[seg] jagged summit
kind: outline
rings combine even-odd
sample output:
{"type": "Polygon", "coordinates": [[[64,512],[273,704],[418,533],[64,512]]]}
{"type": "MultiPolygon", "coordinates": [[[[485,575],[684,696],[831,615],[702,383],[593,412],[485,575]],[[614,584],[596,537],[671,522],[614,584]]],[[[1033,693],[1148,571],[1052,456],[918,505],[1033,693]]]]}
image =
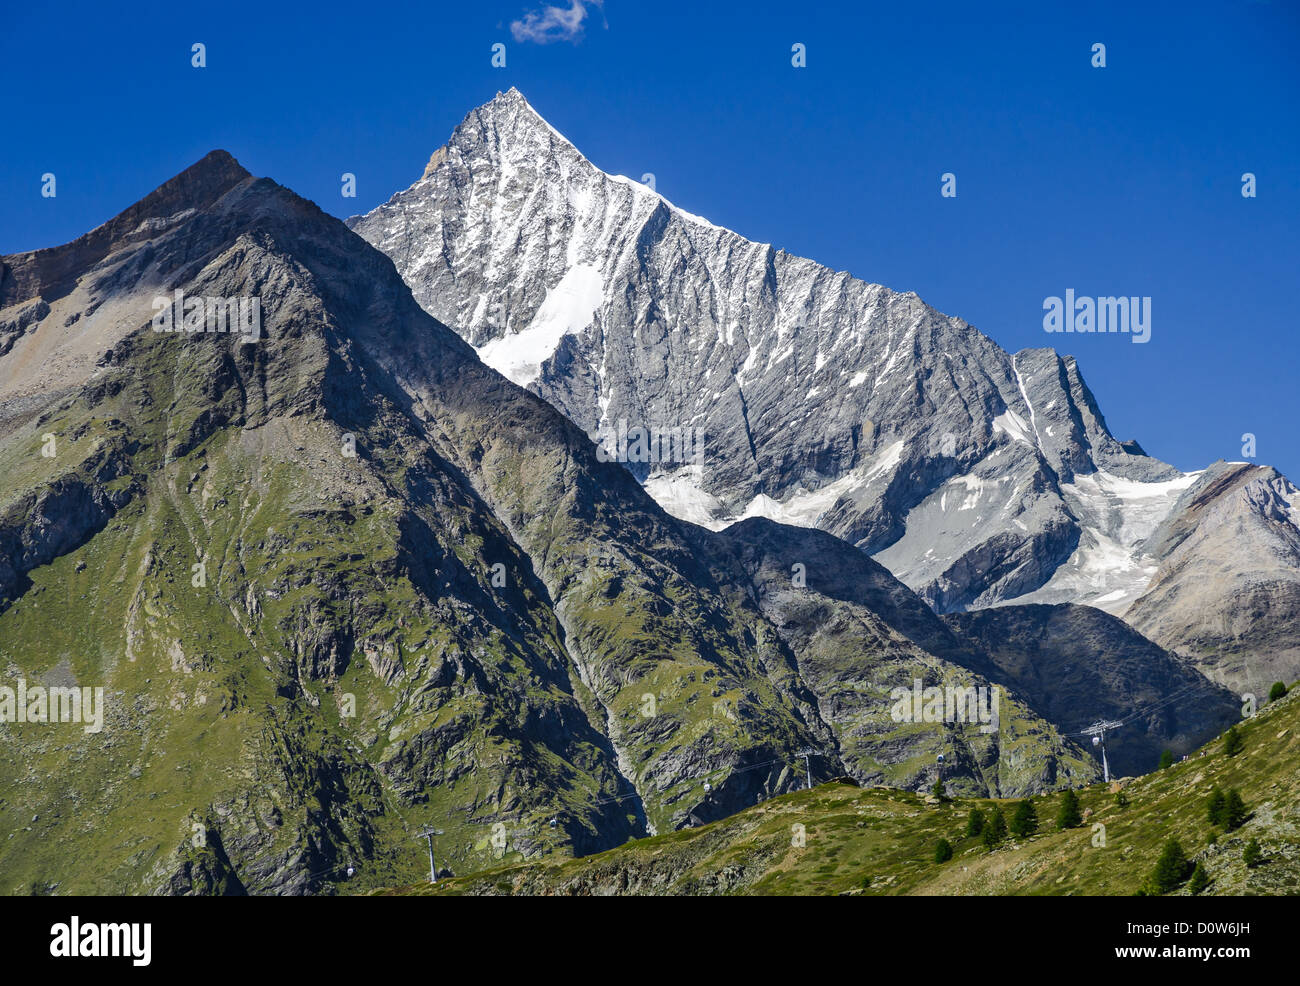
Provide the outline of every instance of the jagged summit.
{"type": "Polygon", "coordinates": [[[102,260],[129,239],[142,237],[152,222],[164,221],[184,210],[203,210],[241,182],[252,177],[229,152],[217,148],[111,219],[73,241],[59,246],[20,253],[0,259],[0,309],[32,298],[59,295],[70,288],[69,280],[77,271],[102,260]]]}
{"type": "MultiPolygon", "coordinates": [[[[512,87],[504,93],[498,92],[492,100],[471,111],[454,130],[450,139],[433,152],[421,176],[421,181],[429,178],[454,150],[485,140],[510,147],[512,155],[558,155],[583,168],[598,170],[573,143],[540,114],[516,87],[512,87]]],[[[599,172],[609,180],[626,186],[634,196],[642,198],[652,207],[659,204],[688,221],[718,232],[733,232],[679,206],[648,185],[625,176],[599,172]]],[[[352,227],[364,217],[356,216],[346,220],[352,227]]]]}
{"type": "Polygon", "coordinates": [[[139,202],[134,208],[146,214],[166,214],[166,210],[178,205],[191,208],[204,208],[238,183],[253,176],[225,149],[214,149],[198,161],[166,182],[139,202]]]}
{"type": "MultiPolygon", "coordinates": [[[[994,603],[1041,589],[1077,551],[1100,553],[1102,537],[1083,538],[1079,512],[1068,505],[1076,476],[1104,473],[1119,483],[1182,483],[1182,473],[1154,459],[1129,452],[1112,437],[1074,361],[1043,348],[1010,355],[968,323],[933,310],[911,292],[900,293],[753,241],[677,208],[641,183],[600,171],[513,90],[468,114],[414,186],[349,225],[391,256],[421,305],[468,340],[487,364],[544,397],[592,435],[617,431],[620,425],[695,429],[704,434],[704,468],[672,460],[629,465],[666,510],[714,528],[753,514],[824,528],[870,551],[941,610],[994,603]],[[959,518],[947,514],[948,499],[972,512],[959,518]]],[[[1079,586],[1072,602],[1133,591],[1126,583],[1079,586]]],[[[1103,516],[1114,484],[1080,493],[1103,516]]],[[[1136,548],[1137,531],[1125,533],[1127,552],[1136,548]]]]}
{"type": "MultiPolygon", "coordinates": [[[[625,464],[669,512],[715,528],[752,515],[825,529],[867,550],[942,612],[1008,602],[1089,603],[1121,615],[1157,579],[1171,591],[1200,572],[1206,586],[1227,585],[1230,578],[1204,579],[1206,556],[1168,574],[1151,538],[1190,502],[1185,495],[1205,480],[1148,456],[1139,442],[1115,440],[1075,358],[1041,346],[1010,354],[965,321],[936,311],[911,292],[900,293],[750,240],[677,208],[643,184],[601,172],[539,115],[516,89],[469,113],[415,185],[350,225],[391,257],[422,307],[459,332],[488,364],[547,399],[590,434],[607,441],[633,427],[702,434],[702,462],[663,458],[625,464]]],[[[1279,573],[1271,563],[1222,558],[1233,579],[1258,569],[1298,586],[1300,572],[1279,573]]],[[[1273,530],[1265,555],[1288,555],[1291,520],[1273,530]]],[[[1207,640],[1191,617],[1159,642],[1207,640]]],[[[1268,496],[1240,499],[1251,511],[1268,511],[1268,496]]],[[[1270,600],[1289,599],[1290,589],[1274,588],[1270,600]]]]}

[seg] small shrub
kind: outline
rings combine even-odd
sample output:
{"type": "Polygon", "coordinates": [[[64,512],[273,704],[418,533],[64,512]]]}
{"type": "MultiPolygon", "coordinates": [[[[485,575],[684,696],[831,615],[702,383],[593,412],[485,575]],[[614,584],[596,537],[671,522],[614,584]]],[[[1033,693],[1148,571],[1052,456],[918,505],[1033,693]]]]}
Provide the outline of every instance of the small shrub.
{"type": "Polygon", "coordinates": [[[1159,765],[1159,769],[1164,770],[1172,766],[1174,762],[1174,753],[1170,750],[1166,749],[1160,754],[1159,765]]]}
{"type": "Polygon", "coordinates": [[[944,863],[952,859],[953,855],[953,848],[949,841],[941,837],[936,844],[934,855],[934,862],[938,864],[944,863]]]}
{"type": "Polygon", "coordinates": [[[1251,839],[1243,850],[1243,861],[1248,868],[1253,868],[1259,865],[1263,857],[1262,850],[1257,839],[1251,839]]]}
{"type": "Polygon", "coordinates": [[[1268,701],[1272,702],[1284,697],[1288,691],[1286,684],[1280,681],[1274,683],[1271,687],[1268,696],[1268,701]]]}
{"type": "Polygon", "coordinates": [[[1208,876],[1202,864],[1199,861],[1195,866],[1188,884],[1188,890],[1193,895],[1198,895],[1208,886],[1209,880],[1208,876]]]}

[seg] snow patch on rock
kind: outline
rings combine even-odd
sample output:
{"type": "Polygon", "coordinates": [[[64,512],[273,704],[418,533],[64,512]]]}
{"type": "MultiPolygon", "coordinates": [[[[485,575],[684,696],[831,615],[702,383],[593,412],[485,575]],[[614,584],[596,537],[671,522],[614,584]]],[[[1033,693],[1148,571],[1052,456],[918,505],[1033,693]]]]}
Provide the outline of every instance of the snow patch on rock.
{"type": "Polygon", "coordinates": [[[483,362],[522,387],[539,377],[541,365],[553,355],[565,335],[578,332],[590,325],[594,315],[604,302],[604,284],[599,270],[592,265],[578,264],[568,270],[559,283],[550,289],[531,322],[524,330],[492,340],[476,350],[483,362]]]}

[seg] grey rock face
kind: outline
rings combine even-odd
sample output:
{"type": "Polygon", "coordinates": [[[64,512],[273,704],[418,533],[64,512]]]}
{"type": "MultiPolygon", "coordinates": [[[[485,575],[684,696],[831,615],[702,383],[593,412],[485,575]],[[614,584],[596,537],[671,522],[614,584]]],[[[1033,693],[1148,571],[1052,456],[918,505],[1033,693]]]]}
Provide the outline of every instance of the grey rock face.
{"type": "Polygon", "coordinates": [[[1183,495],[1169,518],[1153,534],[1147,547],[1159,566],[1144,593],[1124,614],[1126,620],[1163,646],[1191,656],[1208,676],[1242,692],[1262,697],[1274,681],[1294,682],[1300,666],[1300,490],[1271,467],[1217,462],[1183,495]]]}
{"type": "Polygon", "coordinates": [[[703,460],[632,462],[629,467],[668,511],[714,528],[753,515],[828,530],[869,551],[941,611],[989,605],[1047,588],[1054,600],[1128,602],[1141,578],[1090,578],[1089,560],[1114,547],[1132,557],[1135,541],[1116,541],[1114,518],[1086,516],[1108,493],[1093,486],[1138,484],[1143,495],[1171,504],[1176,492],[1161,484],[1191,483],[1176,470],[1114,440],[1073,359],[1042,348],[1010,355],[969,324],[931,309],[912,293],[901,294],[735,234],[679,209],[640,183],[600,172],[512,90],[469,114],[413,186],[349,225],[392,258],[421,306],[469,340],[487,363],[546,399],[591,435],[610,436],[622,427],[703,432],[703,460]],[[1050,584],[1060,571],[1081,577],[1050,584]]]}

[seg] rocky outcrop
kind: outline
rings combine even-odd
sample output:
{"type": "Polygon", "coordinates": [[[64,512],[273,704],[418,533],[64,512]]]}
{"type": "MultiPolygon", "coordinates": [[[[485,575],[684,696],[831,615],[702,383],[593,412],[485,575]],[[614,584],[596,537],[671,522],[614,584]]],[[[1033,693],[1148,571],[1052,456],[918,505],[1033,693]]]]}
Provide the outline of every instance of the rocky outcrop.
{"type": "Polygon", "coordinates": [[[1294,682],[1300,670],[1300,491],[1272,468],[1241,463],[1216,463],[1179,501],[1171,515],[1152,535],[1147,548],[1159,565],[1146,590],[1124,614],[1126,620],[1162,646],[1189,656],[1207,676],[1240,692],[1263,697],[1274,681],[1294,682]]]}

